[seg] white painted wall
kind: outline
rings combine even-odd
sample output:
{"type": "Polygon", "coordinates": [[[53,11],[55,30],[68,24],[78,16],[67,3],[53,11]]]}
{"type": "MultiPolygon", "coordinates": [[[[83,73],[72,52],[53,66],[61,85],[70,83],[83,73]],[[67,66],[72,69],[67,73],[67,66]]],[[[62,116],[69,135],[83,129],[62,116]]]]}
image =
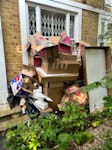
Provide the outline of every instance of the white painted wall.
{"type": "Polygon", "coordinates": [[[0,18],[0,104],[5,103],[6,103],[8,94],[7,88],[7,84],[6,71],[5,59],[4,52],[3,39],[2,32],[1,17],[0,18]]]}

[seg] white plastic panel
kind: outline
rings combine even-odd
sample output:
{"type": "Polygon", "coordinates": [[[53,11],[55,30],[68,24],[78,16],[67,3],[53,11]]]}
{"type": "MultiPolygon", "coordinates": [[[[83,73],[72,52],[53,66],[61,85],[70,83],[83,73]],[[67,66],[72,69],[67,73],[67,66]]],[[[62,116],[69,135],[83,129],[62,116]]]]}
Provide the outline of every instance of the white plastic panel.
{"type": "MultiPolygon", "coordinates": [[[[90,49],[86,50],[86,64],[87,80],[88,84],[92,83],[96,81],[98,81],[103,77],[106,72],[106,65],[105,54],[105,50],[103,49],[90,49]]],[[[104,105],[103,102],[104,102],[103,99],[104,96],[107,96],[107,89],[105,88],[100,88],[93,90],[88,93],[89,97],[89,101],[90,111],[91,112],[102,109],[104,105]]]]}

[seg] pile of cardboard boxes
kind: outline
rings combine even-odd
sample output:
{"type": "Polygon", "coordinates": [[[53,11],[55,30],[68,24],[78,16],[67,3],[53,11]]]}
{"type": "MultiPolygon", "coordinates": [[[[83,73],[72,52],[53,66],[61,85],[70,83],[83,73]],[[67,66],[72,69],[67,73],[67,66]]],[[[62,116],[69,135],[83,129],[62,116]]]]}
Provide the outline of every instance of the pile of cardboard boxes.
{"type": "Polygon", "coordinates": [[[11,81],[11,87],[14,95],[18,94],[22,96],[29,97],[29,94],[33,96],[30,96],[30,100],[34,98],[35,99],[34,93],[37,95],[37,100],[41,99],[42,103],[38,101],[34,105],[38,104],[38,108],[40,103],[42,109],[45,109],[50,108],[55,111],[59,109],[58,104],[60,104],[63,96],[65,93],[65,89],[67,85],[67,82],[71,82],[77,80],[79,76],[79,69],[81,65],[81,60],[79,55],[79,50],[75,44],[71,40],[67,35],[65,31],[60,34],[60,36],[51,36],[48,40],[42,36],[39,32],[37,32],[29,37],[26,46],[25,44],[25,49],[28,53],[28,65],[23,65],[23,69],[17,77],[11,81]],[[38,88],[40,88],[40,91],[38,91],[38,88]],[[46,103],[47,100],[48,106],[46,103]],[[76,46],[74,49],[74,45],[76,46]],[[37,92],[36,94],[36,90],[37,88],[37,92]],[[38,96],[41,95],[41,97],[38,96]]]}

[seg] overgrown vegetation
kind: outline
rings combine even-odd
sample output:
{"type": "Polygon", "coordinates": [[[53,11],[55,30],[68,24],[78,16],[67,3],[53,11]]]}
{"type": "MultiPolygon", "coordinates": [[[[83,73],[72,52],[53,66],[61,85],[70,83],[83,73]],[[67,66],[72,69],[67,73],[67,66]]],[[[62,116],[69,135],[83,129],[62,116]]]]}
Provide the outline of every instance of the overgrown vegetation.
{"type": "Polygon", "coordinates": [[[63,150],[68,149],[74,140],[77,144],[83,144],[88,141],[92,142],[94,138],[94,136],[85,129],[87,125],[85,121],[87,118],[87,114],[84,108],[85,107],[80,107],[80,105],[76,103],[77,104],[66,103],[66,107],[63,107],[60,113],[61,114],[54,114],[54,113],[36,118],[32,120],[25,124],[20,125],[15,128],[8,130],[7,134],[6,135],[6,146],[11,148],[13,150],[17,149],[18,150],[37,150],[37,149],[41,150],[50,149],[48,150],[54,149],[63,150]]]}
{"type": "MultiPolygon", "coordinates": [[[[8,147],[12,150],[65,150],[70,150],[74,142],[78,145],[82,145],[87,142],[93,142],[94,140],[94,135],[88,131],[88,128],[92,126],[96,128],[98,126],[106,121],[106,119],[112,119],[112,97],[111,95],[107,97],[104,97],[104,102],[105,100],[104,106],[105,106],[103,111],[90,114],[88,111],[88,107],[79,105],[78,103],[72,104],[68,102],[66,104],[58,113],[53,113],[45,115],[41,115],[37,118],[35,118],[28,122],[24,124],[22,124],[8,130],[6,134],[6,138],[5,143],[7,148],[8,147]]],[[[100,80],[102,81],[95,82],[89,85],[84,88],[84,91],[89,92],[87,91],[93,90],[99,87],[105,88],[106,86],[110,91],[111,94],[112,84],[112,70],[111,70],[100,80]]],[[[110,132],[111,133],[106,133],[103,138],[104,138],[104,142],[102,145],[102,150],[108,150],[112,149],[112,145],[111,143],[112,137],[112,133],[110,132]]],[[[93,148],[97,150],[99,149],[95,148],[93,148]]]]}

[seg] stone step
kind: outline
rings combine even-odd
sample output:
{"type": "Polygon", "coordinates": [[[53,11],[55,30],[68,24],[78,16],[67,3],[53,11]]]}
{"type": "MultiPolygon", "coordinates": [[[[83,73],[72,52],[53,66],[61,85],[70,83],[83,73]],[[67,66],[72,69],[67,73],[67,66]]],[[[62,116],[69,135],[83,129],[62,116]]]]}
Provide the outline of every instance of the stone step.
{"type": "Polygon", "coordinates": [[[21,115],[20,117],[7,120],[4,121],[0,123],[0,132],[2,132],[9,128],[17,125],[21,123],[26,122],[30,120],[31,120],[29,116],[26,114],[25,115],[21,115]]]}
{"type": "Polygon", "coordinates": [[[19,105],[17,106],[12,109],[8,109],[2,110],[4,109],[0,110],[0,123],[7,120],[14,118],[18,118],[21,114],[21,107],[19,105]]]}
{"type": "Polygon", "coordinates": [[[0,119],[3,117],[8,116],[14,114],[20,113],[21,111],[21,107],[19,105],[17,106],[12,109],[0,110],[0,119]]]}

